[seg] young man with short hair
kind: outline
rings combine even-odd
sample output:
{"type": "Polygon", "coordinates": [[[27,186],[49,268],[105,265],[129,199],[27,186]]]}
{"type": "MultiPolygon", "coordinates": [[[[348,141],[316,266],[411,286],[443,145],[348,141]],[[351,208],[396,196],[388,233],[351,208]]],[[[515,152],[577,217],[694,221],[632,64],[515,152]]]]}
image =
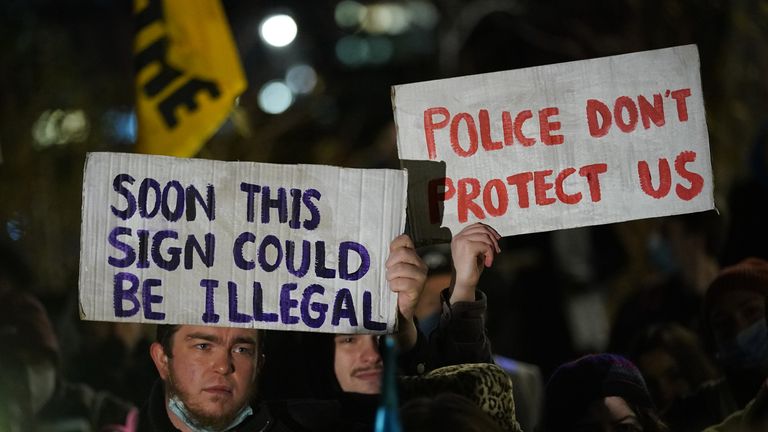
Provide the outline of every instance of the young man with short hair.
{"type": "Polygon", "coordinates": [[[161,379],[153,388],[148,401],[140,416],[139,431],[170,431],[177,430],[185,432],[206,431],[287,431],[294,430],[273,416],[266,404],[253,403],[256,390],[255,382],[263,362],[263,354],[260,348],[260,331],[256,329],[184,325],[162,325],[158,327],[157,340],[150,346],[150,353],[161,379]]]}

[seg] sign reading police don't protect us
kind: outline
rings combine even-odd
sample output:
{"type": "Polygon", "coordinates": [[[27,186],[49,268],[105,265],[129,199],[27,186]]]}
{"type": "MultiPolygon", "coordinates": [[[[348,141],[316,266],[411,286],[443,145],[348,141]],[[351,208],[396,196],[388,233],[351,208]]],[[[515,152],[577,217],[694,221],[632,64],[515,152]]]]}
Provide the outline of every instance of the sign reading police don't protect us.
{"type": "Polygon", "coordinates": [[[81,318],[89,320],[255,327],[273,329],[352,333],[381,333],[394,331],[396,316],[396,296],[389,291],[384,271],[390,243],[404,229],[407,174],[397,170],[363,170],[311,165],[279,165],[109,153],[89,153],[84,175],[79,293],[81,318]]]}
{"type": "Polygon", "coordinates": [[[713,208],[713,185],[697,48],[693,45],[665,49],[538,67],[395,86],[392,90],[400,159],[409,171],[409,218],[415,241],[441,239],[471,223],[482,221],[495,227],[504,236],[708,210],[713,208]]]}

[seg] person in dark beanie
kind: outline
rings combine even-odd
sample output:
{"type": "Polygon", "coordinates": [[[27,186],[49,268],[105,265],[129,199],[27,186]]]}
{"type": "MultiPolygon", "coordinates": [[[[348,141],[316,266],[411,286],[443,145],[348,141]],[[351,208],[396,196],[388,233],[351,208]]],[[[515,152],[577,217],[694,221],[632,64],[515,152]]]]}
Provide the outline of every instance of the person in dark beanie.
{"type": "Polygon", "coordinates": [[[705,296],[703,312],[706,325],[708,343],[714,348],[715,356],[725,375],[726,381],[738,408],[742,408],[753,397],[768,374],[768,327],[766,323],[765,303],[768,296],[768,261],[757,258],[747,258],[737,264],[723,269],[711,284],[705,296]]]}
{"type": "Polygon", "coordinates": [[[695,393],[672,406],[665,414],[665,419],[676,431],[700,431],[705,427],[719,423],[731,414],[743,408],[755,396],[768,375],[768,328],[766,324],[765,304],[768,297],[768,261],[754,257],[745,259],[734,265],[723,268],[709,286],[706,292],[702,309],[703,336],[705,344],[713,354],[724,375],[721,379],[702,385],[695,393]]]}
{"type": "Polygon", "coordinates": [[[724,269],[710,287],[705,300],[704,315],[709,325],[711,342],[715,347],[717,359],[726,374],[722,385],[718,387],[722,394],[730,394],[741,409],[731,415],[721,423],[707,428],[705,432],[755,432],[768,430],[768,326],[765,312],[768,295],[768,262],[762,259],[752,257],[724,269]],[[749,396],[750,389],[752,398],[744,407],[743,403],[749,396]]]}
{"type": "Polygon", "coordinates": [[[541,427],[542,432],[599,431],[642,431],[646,432],[667,431],[667,428],[659,419],[644,380],[636,366],[629,360],[619,355],[605,353],[588,355],[562,365],[554,371],[545,388],[544,409],[541,427]]]}

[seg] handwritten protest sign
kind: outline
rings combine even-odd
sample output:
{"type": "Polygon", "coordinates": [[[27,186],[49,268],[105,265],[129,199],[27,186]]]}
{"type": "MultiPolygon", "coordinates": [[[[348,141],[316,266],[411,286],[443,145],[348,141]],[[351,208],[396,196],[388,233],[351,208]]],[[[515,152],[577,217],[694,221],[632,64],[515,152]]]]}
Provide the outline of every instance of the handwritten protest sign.
{"type": "Polygon", "coordinates": [[[708,210],[714,207],[710,156],[696,46],[687,46],[561,64],[396,86],[392,89],[399,155],[409,172],[408,213],[413,235],[420,240],[439,240],[478,220],[494,226],[504,236],[708,210]]]}
{"type": "Polygon", "coordinates": [[[394,331],[396,316],[396,296],[389,290],[384,272],[390,241],[404,230],[407,175],[405,171],[346,169],[328,166],[263,164],[110,153],[89,153],[84,175],[79,292],[81,318],[91,320],[210,325],[350,333],[381,333],[394,331]]]}

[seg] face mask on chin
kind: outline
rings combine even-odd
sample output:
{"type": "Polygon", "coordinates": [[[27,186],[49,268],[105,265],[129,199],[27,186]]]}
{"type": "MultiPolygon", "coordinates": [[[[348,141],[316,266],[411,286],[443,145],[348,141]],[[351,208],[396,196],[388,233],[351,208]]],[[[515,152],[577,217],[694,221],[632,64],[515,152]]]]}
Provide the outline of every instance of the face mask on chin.
{"type": "Polygon", "coordinates": [[[184,404],[176,395],[169,397],[168,404],[168,409],[191,430],[195,432],[221,432],[226,431],[238,425],[254,412],[248,404],[242,409],[229,425],[221,429],[217,429],[211,428],[201,425],[194,419],[194,415],[188,410],[184,404]]]}
{"type": "Polygon", "coordinates": [[[743,330],[733,339],[722,344],[718,350],[717,359],[722,363],[725,368],[733,370],[768,372],[768,327],[765,319],[760,319],[749,327],[743,330]]]}

